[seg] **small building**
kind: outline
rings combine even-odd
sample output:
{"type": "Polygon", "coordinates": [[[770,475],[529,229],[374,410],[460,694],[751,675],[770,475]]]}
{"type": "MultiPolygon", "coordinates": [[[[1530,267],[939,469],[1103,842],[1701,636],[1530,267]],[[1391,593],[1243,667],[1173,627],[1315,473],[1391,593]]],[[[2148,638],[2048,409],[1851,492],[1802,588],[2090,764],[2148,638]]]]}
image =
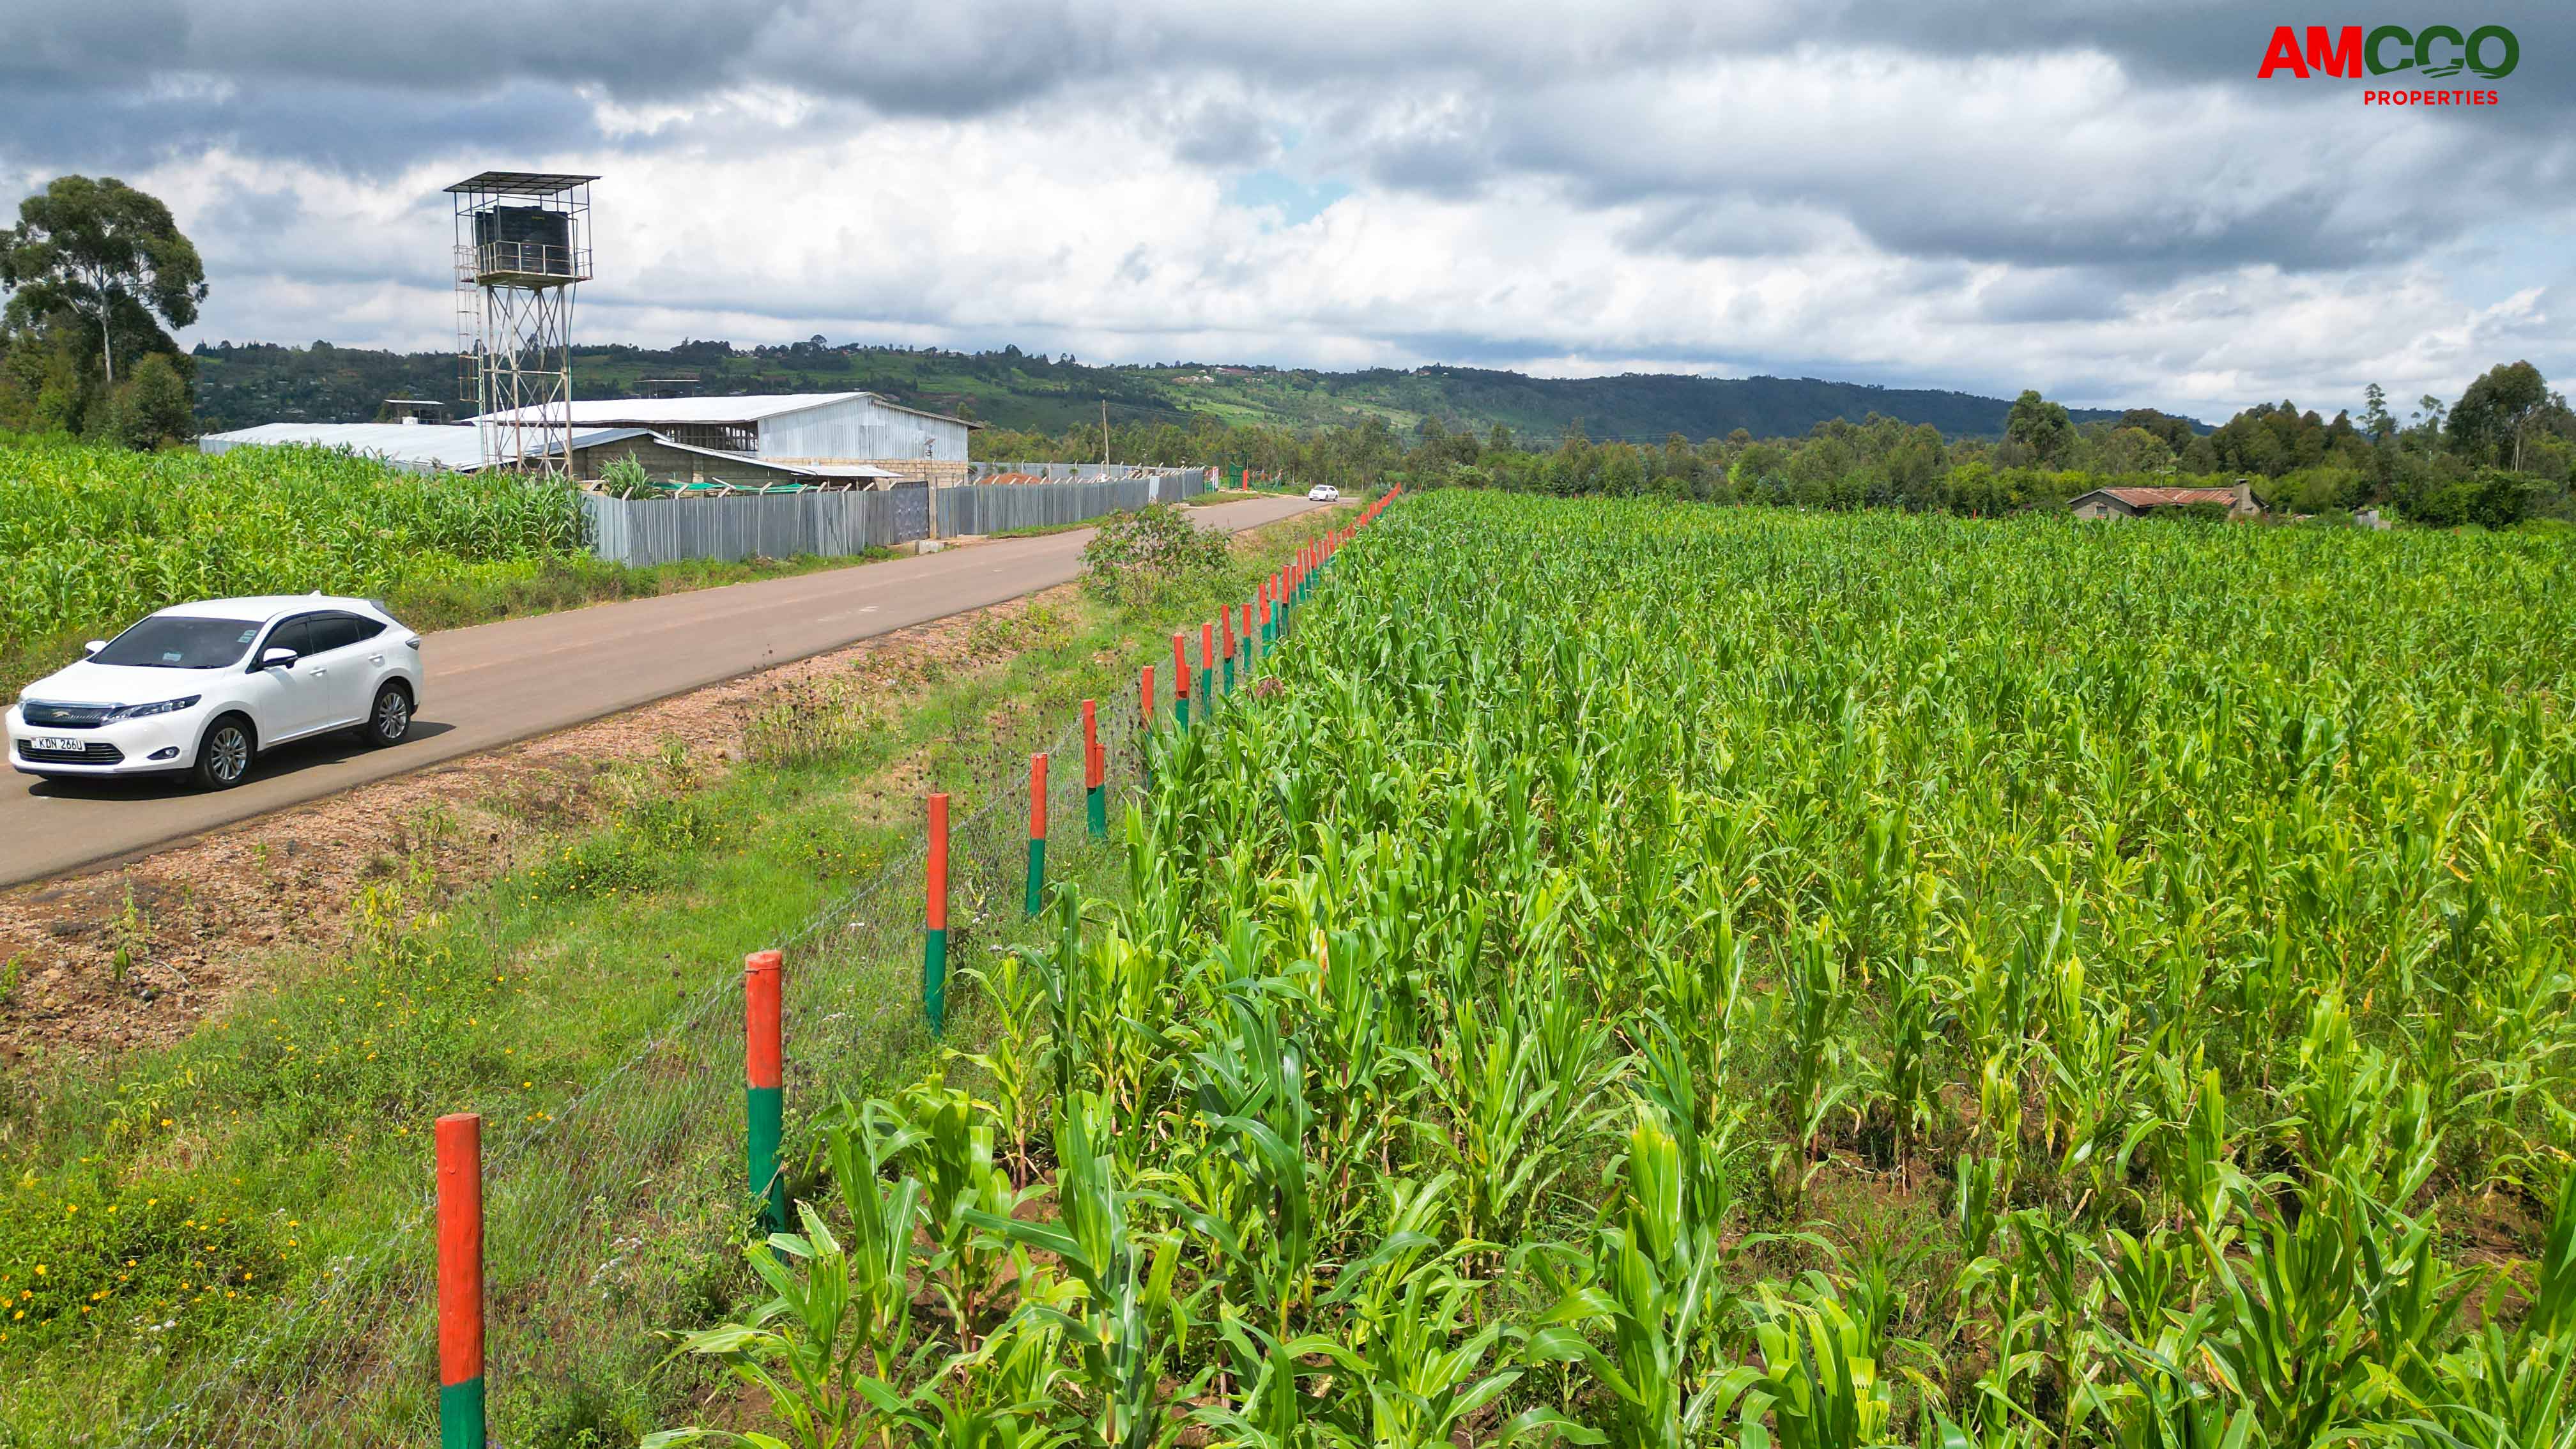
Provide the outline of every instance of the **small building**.
{"type": "Polygon", "coordinates": [[[2231,488],[2198,488],[2151,486],[2100,488],[2070,499],[2069,508],[2080,520],[2133,519],[2158,510],[2202,506],[2224,507],[2230,520],[2259,516],[2262,506],[2253,499],[2249,482],[2241,479],[2231,488]]]}
{"type": "Polygon", "coordinates": [[[899,405],[868,392],[666,398],[577,399],[569,405],[573,428],[638,428],[674,444],[758,459],[761,463],[824,470],[870,468],[899,479],[944,487],[965,484],[969,475],[969,437],[982,424],[899,405]]]}
{"type": "Polygon", "coordinates": [[[384,399],[379,411],[378,421],[399,424],[444,424],[447,420],[447,404],[431,399],[393,397],[384,399]]]}
{"type": "Polygon", "coordinates": [[[2375,531],[2384,531],[2393,527],[2393,523],[2385,516],[2380,508],[2373,506],[2356,511],[2352,518],[2356,526],[2375,531]]]}

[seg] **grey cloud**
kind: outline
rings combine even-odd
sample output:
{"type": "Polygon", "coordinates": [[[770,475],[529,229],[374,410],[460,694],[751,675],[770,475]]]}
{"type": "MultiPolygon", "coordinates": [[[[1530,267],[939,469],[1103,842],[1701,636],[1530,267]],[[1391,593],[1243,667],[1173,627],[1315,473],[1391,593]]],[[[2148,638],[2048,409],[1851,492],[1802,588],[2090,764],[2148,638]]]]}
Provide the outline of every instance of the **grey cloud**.
{"type": "MultiPolygon", "coordinates": [[[[756,166],[765,150],[846,139],[891,116],[1007,127],[1103,113],[1185,167],[1223,174],[1263,168],[1408,199],[1551,198],[1536,204],[1607,216],[1614,243],[1633,258],[1760,262],[1871,250],[1964,326],[2112,331],[2130,323],[2128,297],[2147,297],[2167,320],[2241,316],[2251,304],[2224,279],[2250,268],[2313,276],[2424,265],[2474,224],[2562,225],[2576,205],[2576,71],[2562,64],[2570,15],[2532,0],[2481,0],[2474,17],[2516,27],[2525,53],[2500,107],[2448,114],[2363,111],[2354,81],[2255,81],[2252,72],[2277,15],[2218,3],[1765,3],[1721,8],[1675,0],[1522,10],[1475,0],[1305,0],[1297,7],[932,0],[462,0],[396,21],[345,0],[0,0],[0,166],[126,172],[219,149],[369,180],[455,157],[460,164],[681,150],[756,166]],[[1759,68],[1857,85],[1882,70],[1957,68],[1960,105],[1928,97],[1891,116],[1825,101],[1808,114],[1743,114],[1724,107],[1759,68]],[[2060,129],[1981,130],[1966,86],[2008,93],[2020,77],[2093,53],[2115,62],[2060,129]],[[691,110],[662,130],[613,134],[593,102],[691,110]],[[767,87],[793,91],[808,109],[790,124],[726,98],[767,87]]],[[[808,305],[928,327],[950,326],[969,279],[923,267],[840,286],[827,304],[796,285],[762,296],[759,277],[655,279],[689,308],[792,320],[808,305]]],[[[1444,316],[1395,317],[1319,297],[1301,322],[1402,350],[1500,364],[1564,354],[1563,338],[1473,337],[1444,316]]],[[[262,265],[272,240],[314,228],[288,195],[219,197],[193,220],[213,256],[262,265]]],[[[1264,267],[1174,245],[1139,252],[1112,283],[1256,291],[1264,267]]],[[[1600,282],[1536,266],[1484,288],[1516,308],[1562,308],[1573,336],[1603,304],[1600,282]]],[[[344,276],[436,280],[435,252],[357,247],[309,263],[344,276]]],[[[1766,357],[1753,367],[1921,382],[1903,359],[1766,357]]],[[[1705,322],[1715,332],[1778,325],[1777,302],[1740,291],[1705,322]]],[[[1696,365],[1708,348],[1601,342],[1601,351],[1696,365]]],[[[2219,370],[2224,361],[2132,353],[2140,369],[2219,370]]]]}
{"type": "Polygon", "coordinates": [[[1959,320],[1991,324],[2011,324],[2106,320],[2122,316],[2128,311],[2119,286],[2099,271],[2083,268],[2058,268],[2041,270],[2012,270],[1966,298],[1959,320]]]}
{"type": "Polygon", "coordinates": [[[318,82],[286,87],[240,85],[193,87],[164,96],[82,90],[55,80],[31,83],[14,95],[0,126],[0,151],[95,171],[127,170],[220,147],[255,157],[299,162],[357,177],[387,176],[431,155],[501,151],[526,155],[590,145],[602,140],[591,107],[563,89],[520,81],[483,95],[456,95],[318,82]]]}
{"type": "Polygon", "coordinates": [[[1618,241],[1633,252],[1699,259],[1718,257],[1754,258],[1793,255],[1855,240],[1857,233],[1846,219],[1828,210],[1799,202],[1780,204],[1751,196],[1724,194],[1703,198],[1658,200],[1640,207],[1638,219],[1619,230],[1618,241]]]}
{"type": "Polygon", "coordinates": [[[1162,129],[1171,136],[1174,154],[1188,164],[1215,169],[1247,169],[1268,165],[1283,152],[1276,126],[1264,112],[1239,96],[1206,97],[1184,106],[1166,107],[1160,119],[1162,129]]]}

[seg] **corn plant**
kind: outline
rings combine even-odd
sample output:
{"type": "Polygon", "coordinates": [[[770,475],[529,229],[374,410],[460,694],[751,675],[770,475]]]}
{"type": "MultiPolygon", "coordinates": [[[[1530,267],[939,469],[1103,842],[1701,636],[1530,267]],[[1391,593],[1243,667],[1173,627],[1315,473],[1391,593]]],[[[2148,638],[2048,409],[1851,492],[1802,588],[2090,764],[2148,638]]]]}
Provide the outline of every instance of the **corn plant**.
{"type": "Polygon", "coordinates": [[[1504,1442],[2234,1448],[2369,1441],[2569,1449],[2576,1212],[2564,1187],[2576,1124],[2576,965],[2566,929],[2576,868],[2576,553],[2548,534],[2076,527],[2070,520],[1833,515],[1443,493],[1406,500],[1345,549],[1263,661],[1262,688],[1144,744],[1150,782],[1123,819],[1121,879],[1097,898],[1062,890],[1041,943],[982,979],[967,1057],[989,1111],[934,1083],[881,1109],[905,1145],[845,1174],[921,1182],[914,1337],[941,1349],[887,1379],[892,1436],[1147,1449],[1174,1437],[1263,1447],[1504,1442]]]}

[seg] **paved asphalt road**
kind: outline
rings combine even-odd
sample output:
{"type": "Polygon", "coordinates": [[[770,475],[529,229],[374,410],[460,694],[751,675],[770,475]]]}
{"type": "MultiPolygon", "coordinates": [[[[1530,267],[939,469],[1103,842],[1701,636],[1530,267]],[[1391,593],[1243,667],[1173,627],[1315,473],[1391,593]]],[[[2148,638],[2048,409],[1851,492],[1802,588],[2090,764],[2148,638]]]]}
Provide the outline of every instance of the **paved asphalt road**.
{"type": "MultiPolygon", "coordinates": [[[[163,780],[56,782],[10,772],[0,790],[0,885],[23,882],[128,855],[356,785],[569,726],[698,687],[1070,581],[1077,576],[1088,529],[1037,537],[992,541],[945,552],[801,576],[605,605],[436,633],[425,640],[424,708],[405,744],[379,753],[340,738],[296,743],[263,757],[248,784],[210,795],[163,780]]],[[[1297,498],[1262,498],[1191,511],[1203,526],[1234,530],[1266,524],[1316,507],[1297,498]]]]}

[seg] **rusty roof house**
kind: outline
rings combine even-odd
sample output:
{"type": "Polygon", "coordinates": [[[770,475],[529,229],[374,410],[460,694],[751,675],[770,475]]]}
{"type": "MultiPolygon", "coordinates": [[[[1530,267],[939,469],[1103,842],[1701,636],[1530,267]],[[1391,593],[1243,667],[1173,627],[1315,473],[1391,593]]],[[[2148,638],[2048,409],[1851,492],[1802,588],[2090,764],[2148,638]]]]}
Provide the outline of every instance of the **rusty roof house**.
{"type": "Polygon", "coordinates": [[[2231,488],[2193,488],[2154,486],[2100,488],[2069,499],[2069,509],[2080,519],[2132,519],[2163,509],[2208,505],[2224,506],[2230,520],[2258,516],[2263,509],[2252,497],[2249,481],[2240,480],[2231,488]]]}

